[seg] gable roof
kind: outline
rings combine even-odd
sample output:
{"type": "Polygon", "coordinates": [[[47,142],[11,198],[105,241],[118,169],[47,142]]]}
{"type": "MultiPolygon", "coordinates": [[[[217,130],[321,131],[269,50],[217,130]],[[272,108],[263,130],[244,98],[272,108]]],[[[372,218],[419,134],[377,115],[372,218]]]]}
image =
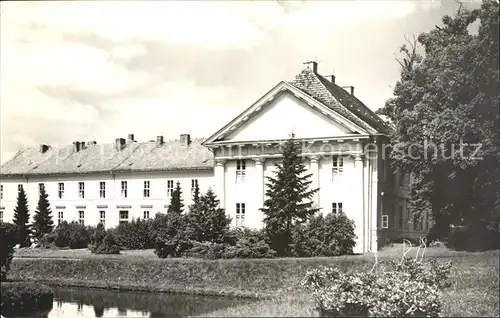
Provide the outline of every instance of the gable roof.
{"type": "Polygon", "coordinates": [[[374,133],[374,129],[366,125],[362,126],[343,116],[333,109],[327,106],[321,101],[300,89],[287,82],[282,81],[274,87],[248,108],[206,140],[203,144],[208,145],[214,142],[221,141],[221,138],[232,132],[242,124],[248,121],[249,118],[256,115],[264,107],[265,107],[275,100],[282,94],[287,91],[296,97],[303,100],[310,106],[316,109],[332,120],[347,128],[355,133],[359,134],[368,135],[370,130],[374,133]],[[366,127],[369,129],[367,132],[366,127]]]}
{"type": "Polygon", "coordinates": [[[52,147],[43,154],[36,148],[26,148],[21,150],[11,159],[0,166],[0,175],[28,175],[73,174],[80,174],[104,172],[145,171],[170,171],[194,169],[213,169],[213,154],[205,147],[201,145],[202,139],[193,139],[188,147],[182,144],[180,140],[167,140],[161,146],[157,146],[156,141],[146,142],[129,142],[125,144],[124,148],[118,151],[114,143],[96,144],[90,144],[76,153],[72,146],[52,147]]]}
{"type": "Polygon", "coordinates": [[[290,83],[339,113],[348,119],[365,128],[371,127],[381,134],[389,134],[391,129],[382,119],[357,98],[349,93],[344,89],[328,80],[324,77],[316,73],[307,66],[290,83]]]}
{"type": "Polygon", "coordinates": [[[332,119],[359,133],[374,135],[379,134],[389,135],[391,131],[391,127],[357,98],[349,93],[344,89],[329,81],[324,77],[316,73],[307,66],[292,80],[288,82],[280,82],[272,89],[239,115],[206,140],[203,144],[208,144],[217,141],[229,131],[236,128],[241,121],[245,121],[263,106],[269,104],[282,90],[287,89],[297,96],[297,90],[305,95],[301,97],[312,106],[318,106],[317,104],[311,103],[310,99],[315,101],[332,112],[329,114],[332,119]]]}

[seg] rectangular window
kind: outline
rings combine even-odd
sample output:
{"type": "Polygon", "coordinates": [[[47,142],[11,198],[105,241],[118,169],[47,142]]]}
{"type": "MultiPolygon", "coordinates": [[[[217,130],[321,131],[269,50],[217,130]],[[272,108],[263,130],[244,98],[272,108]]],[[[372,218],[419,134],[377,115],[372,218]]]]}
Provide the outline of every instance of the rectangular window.
{"type": "Polygon", "coordinates": [[[58,196],[61,200],[64,196],[64,183],[58,183],[58,196]]]}
{"type": "Polygon", "coordinates": [[[245,203],[236,203],[236,227],[240,227],[244,226],[245,220],[245,203]]]}
{"type": "Polygon", "coordinates": [[[145,198],[149,198],[150,196],[150,181],[144,181],[143,197],[145,198]]]}
{"type": "Polygon", "coordinates": [[[99,221],[105,228],[106,212],[103,210],[99,211],[100,218],[99,221]]]}
{"type": "Polygon", "coordinates": [[[241,183],[245,182],[246,168],[246,161],[244,160],[237,160],[236,163],[236,181],[237,183],[241,183]]]}
{"type": "Polygon", "coordinates": [[[44,183],[40,183],[38,184],[39,190],[39,196],[42,191],[43,190],[45,190],[44,183]]]}
{"type": "Polygon", "coordinates": [[[121,181],[121,196],[125,198],[127,198],[127,181],[121,181]]]}
{"type": "Polygon", "coordinates": [[[333,180],[336,176],[339,176],[343,174],[343,157],[341,156],[335,156],[333,157],[332,166],[332,176],[333,180]]]}
{"type": "Polygon", "coordinates": [[[61,224],[64,220],[64,211],[58,211],[58,224],[61,224]]]}
{"type": "Polygon", "coordinates": [[[127,223],[128,221],[128,210],[120,210],[119,213],[119,221],[120,225],[122,223],[127,223]]]}
{"type": "Polygon", "coordinates": [[[3,184],[0,184],[0,199],[3,199],[3,188],[4,190],[3,184]]]}
{"type": "Polygon", "coordinates": [[[170,197],[171,197],[174,189],[174,180],[167,180],[167,196],[170,197]]]}
{"type": "Polygon", "coordinates": [[[79,215],[79,224],[83,225],[85,224],[84,219],[85,221],[85,212],[83,211],[78,211],[79,215]]]}
{"type": "Polygon", "coordinates": [[[198,185],[198,180],[196,179],[192,179],[191,182],[191,196],[193,197],[195,190],[198,185]]]}
{"type": "Polygon", "coordinates": [[[85,186],[84,182],[80,182],[78,183],[79,185],[79,198],[85,198],[85,186]]]}
{"type": "Polygon", "coordinates": [[[389,220],[389,216],[387,215],[382,215],[382,227],[383,229],[387,229],[388,227],[389,220]]]}
{"type": "Polygon", "coordinates": [[[150,212],[147,210],[143,212],[143,218],[145,219],[149,219],[150,217],[150,212]]]}
{"type": "Polygon", "coordinates": [[[23,189],[23,185],[22,184],[18,184],[18,192],[19,192],[23,189]]]}
{"type": "Polygon", "coordinates": [[[99,184],[99,197],[102,198],[106,198],[106,183],[105,181],[101,181],[99,184]]]}
{"type": "Polygon", "coordinates": [[[399,209],[399,228],[402,229],[404,228],[404,221],[403,208],[400,204],[399,209]]]}
{"type": "Polygon", "coordinates": [[[336,202],[332,203],[332,213],[335,214],[339,214],[343,213],[343,204],[340,202],[336,202]]]}

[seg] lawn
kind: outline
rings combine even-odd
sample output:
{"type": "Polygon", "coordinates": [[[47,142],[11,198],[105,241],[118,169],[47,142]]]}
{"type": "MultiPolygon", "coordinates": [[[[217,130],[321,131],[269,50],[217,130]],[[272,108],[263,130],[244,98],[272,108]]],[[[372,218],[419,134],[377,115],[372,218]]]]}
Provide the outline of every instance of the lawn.
{"type": "MultiPolygon", "coordinates": [[[[354,269],[370,269],[373,265],[375,257],[371,254],[325,258],[301,258],[208,261],[196,259],[157,259],[152,250],[136,251],[125,251],[120,255],[93,255],[87,250],[66,250],[22,249],[16,251],[10,275],[14,278],[43,281],[55,284],[153,291],[169,291],[255,297],[267,297],[260,300],[243,305],[212,312],[209,316],[317,316],[311,296],[298,285],[306,270],[324,265],[336,266],[346,271],[354,269]]],[[[435,258],[441,261],[452,260],[453,265],[450,279],[453,285],[443,293],[443,316],[497,316],[499,299],[499,251],[494,251],[473,253],[452,251],[445,248],[427,248],[425,258],[435,258]]],[[[392,259],[401,258],[403,245],[398,244],[384,249],[377,254],[380,264],[392,259]]],[[[418,249],[414,248],[407,256],[414,257],[418,249]]]]}

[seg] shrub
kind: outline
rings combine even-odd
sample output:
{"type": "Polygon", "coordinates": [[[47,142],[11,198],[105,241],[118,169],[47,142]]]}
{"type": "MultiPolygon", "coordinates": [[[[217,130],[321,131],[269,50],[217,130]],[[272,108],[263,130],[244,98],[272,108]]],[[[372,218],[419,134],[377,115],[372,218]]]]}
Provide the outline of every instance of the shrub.
{"type": "Polygon", "coordinates": [[[235,235],[236,241],[234,245],[227,247],[224,254],[224,258],[272,258],[276,256],[276,251],[272,250],[268,243],[266,243],[265,238],[265,234],[260,230],[253,230],[244,228],[235,230],[235,235]]]}
{"type": "Polygon", "coordinates": [[[66,223],[68,222],[63,222],[57,226],[55,230],[55,234],[56,236],[54,242],[57,247],[69,247],[73,249],[80,248],[86,248],[90,242],[90,237],[89,228],[76,222],[66,223]]]}
{"type": "Polygon", "coordinates": [[[143,220],[139,218],[135,220],[134,219],[130,222],[124,223],[119,224],[113,231],[113,233],[119,246],[124,249],[148,249],[154,247],[154,243],[151,238],[151,227],[153,220],[143,220]]]}
{"type": "Polygon", "coordinates": [[[6,279],[7,273],[9,271],[13,256],[14,248],[18,240],[18,228],[15,224],[7,223],[0,223],[0,242],[1,240],[0,249],[0,268],[1,272],[0,276],[0,280],[3,281],[6,279]]]}
{"type": "Polygon", "coordinates": [[[183,254],[183,256],[207,259],[218,259],[247,258],[272,258],[276,256],[276,252],[270,248],[268,244],[264,240],[264,235],[261,231],[246,229],[239,229],[231,231],[231,233],[235,240],[233,244],[208,242],[202,242],[192,241],[192,247],[183,254]]]}
{"type": "Polygon", "coordinates": [[[97,245],[93,246],[93,247],[91,251],[96,254],[120,254],[120,248],[117,244],[114,237],[113,233],[110,231],[108,231],[101,243],[97,245]]]}
{"type": "Polygon", "coordinates": [[[213,260],[223,258],[227,245],[222,243],[203,242],[199,242],[193,241],[192,243],[192,247],[184,252],[183,256],[198,258],[213,260]]]}
{"type": "Polygon", "coordinates": [[[354,222],[346,217],[346,214],[331,214],[314,216],[305,224],[298,225],[294,227],[292,235],[291,251],[293,256],[300,257],[329,256],[335,256],[348,254],[352,254],[355,245],[354,222]]]}
{"type": "Polygon", "coordinates": [[[51,248],[55,246],[55,241],[56,237],[57,237],[55,232],[51,232],[44,235],[42,237],[39,242],[41,247],[47,248],[51,248]]]}
{"type": "Polygon", "coordinates": [[[52,290],[47,286],[30,282],[3,282],[1,285],[1,314],[4,316],[23,316],[46,310],[50,310],[52,308],[54,295],[52,290]]]}
{"type": "Polygon", "coordinates": [[[106,236],[106,231],[103,224],[101,223],[99,223],[96,228],[92,236],[91,243],[92,243],[94,247],[96,247],[100,246],[103,242],[103,241],[106,236]]]}
{"type": "Polygon", "coordinates": [[[192,244],[186,232],[185,225],[185,216],[174,213],[171,213],[167,215],[158,213],[153,220],[151,227],[152,231],[151,231],[155,246],[155,253],[159,258],[174,257],[178,257],[182,256],[184,252],[192,247],[192,244]]]}
{"type": "Polygon", "coordinates": [[[441,309],[440,296],[440,290],[448,285],[447,279],[450,271],[451,263],[441,265],[434,262],[427,264],[420,261],[403,258],[401,262],[391,264],[390,270],[373,273],[360,272],[342,273],[338,269],[330,267],[308,271],[302,283],[306,287],[311,290],[316,301],[318,309],[322,316],[377,316],[412,317],[420,316],[433,317],[438,317],[441,309]]]}

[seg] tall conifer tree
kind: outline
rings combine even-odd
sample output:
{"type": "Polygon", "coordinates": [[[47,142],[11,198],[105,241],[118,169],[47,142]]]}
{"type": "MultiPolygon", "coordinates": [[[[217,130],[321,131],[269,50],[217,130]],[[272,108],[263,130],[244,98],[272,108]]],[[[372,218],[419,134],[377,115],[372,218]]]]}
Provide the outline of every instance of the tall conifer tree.
{"type": "Polygon", "coordinates": [[[40,194],[37,209],[36,207],[34,218],[34,222],[32,227],[35,238],[39,240],[44,236],[42,235],[52,232],[54,225],[52,217],[52,213],[48,199],[48,195],[45,191],[44,186],[40,190],[40,194]]]}
{"type": "Polygon", "coordinates": [[[167,211],[167,214],[171,214],[173,213],[178,215],[182,214],[184,206],[182,196],[182,191],[180,186],[180,182],[177,182],[176,187],[172,192],[170,204],[167,211]]]}
{"type": "Polygon", "coordinates": [[[18,193],[17,204],[14,210],[14,214],[13,221],[18,227],[19,231],[18,239],[18,243],[22,247],[26,247],[30,245],[30,227],[29,220],[30,218],[27,197],[23,187],[21,187],[18,193]]]}
{"type": "Polygon", "coordinates": [[[291,137],[286,141],[282,150],[282,162],[275,165],[277,169],[274,177],[267,177],[268,182],[266,193],[267,198],[264,203],[264,207],[260,209],[265,215],[264,220],[265,226],[264,230],[269,241],[270,246],[281,256],[289,256],[289,245],[291,241],[291,232],[292,228],[295,224],[305,222],[320,209],[313,207],[312,197],[320,189],[310,189],[311,179],[312,174],[304,174],[306,170],[299,146],[296,144],[295,135],[292,133],[291,137]]]}

